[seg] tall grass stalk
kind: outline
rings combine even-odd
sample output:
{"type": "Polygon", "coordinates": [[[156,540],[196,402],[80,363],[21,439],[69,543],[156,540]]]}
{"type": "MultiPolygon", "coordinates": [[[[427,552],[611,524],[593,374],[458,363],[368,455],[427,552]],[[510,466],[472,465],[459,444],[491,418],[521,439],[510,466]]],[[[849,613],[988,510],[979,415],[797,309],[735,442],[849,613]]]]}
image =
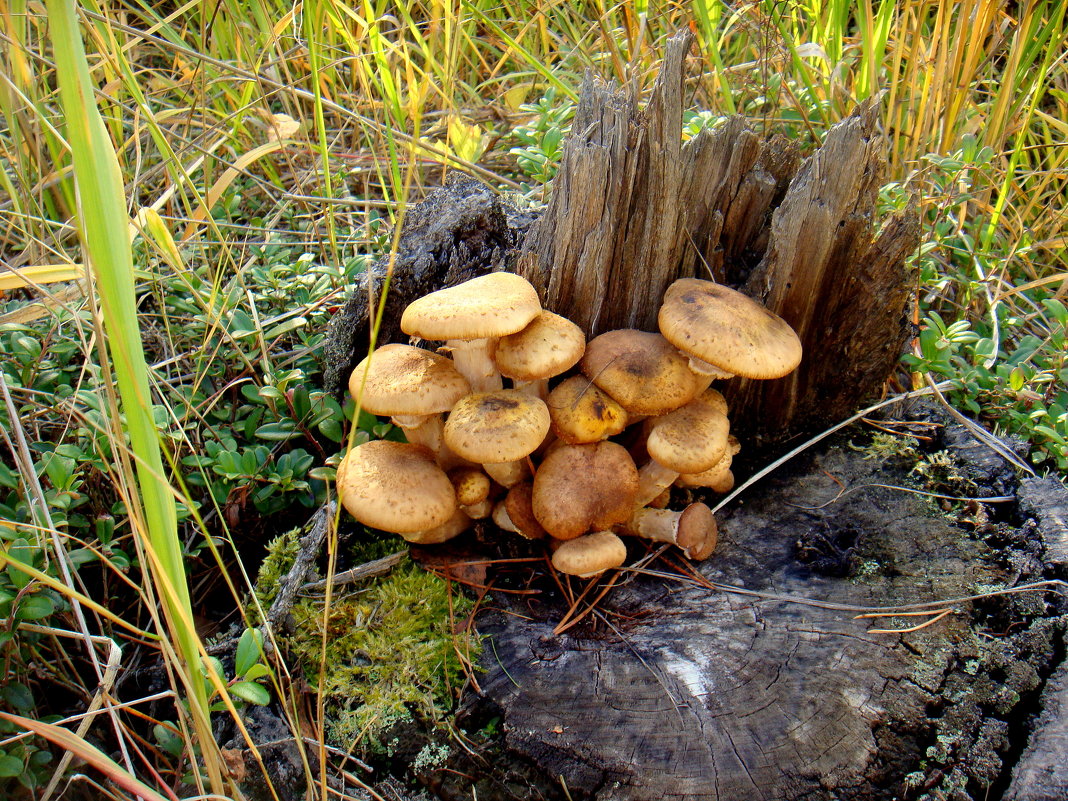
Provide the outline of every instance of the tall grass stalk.
{"type": "Polygon", "coordinates": [[[152,409],[147,367],[140,335],[134,289],[133,265],[123,182],[115,152],[94,99],[93,90],[73,0],[48,0],[47,7],[67,135],[77,188],[79,233],[100,294],[101,313],[134,461],[139,489],[139,514],[132,515],[147,558],[146,568],[164,608],[165,629],[161,634],[172,639],[179,659],[169,667],[185,688],[195,739],[201,746],[212,792],[224,793],[227,788],[218,759],[212,757],[208,744],[214,743],[209,722],[207,693],[199,676],[201,647],[194,625],[172,491],[165,474],[152,409]]]}

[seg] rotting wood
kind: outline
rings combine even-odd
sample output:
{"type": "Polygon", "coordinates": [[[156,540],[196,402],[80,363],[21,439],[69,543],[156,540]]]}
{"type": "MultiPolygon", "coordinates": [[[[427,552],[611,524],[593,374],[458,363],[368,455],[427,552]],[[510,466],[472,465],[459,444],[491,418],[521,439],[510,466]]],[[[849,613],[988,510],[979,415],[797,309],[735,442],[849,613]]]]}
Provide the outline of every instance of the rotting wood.
{"type": "Polygon", "coordinates": [[[792,376],[772,383],[736,380],[726,385],[735,429],[770,442],[843,417],[867,397],[877,395],[897,361],[907,339],[908,272],[904,262],[918,244],[918,220],[913,210],[889,218],[879,231],[876,205],[886,145],[876,131],[879,104],[870,101],[832,129],[823,145],[799,167],[798,148],[780,137],[762,141],[739,117],[681,142],[684,64],[692,37],[685,31],[670,39],[662,69],[644,109],[639,107],[634,85],[622,91],[588,74],[546,210],[527,235],[517,270],[538,287],[547,308],[568,316],[591,336],[620,327],[657,331],[657,313],[665,288],[677,278],[697,276],[741,286],[798,329],[807,354],[792,376]]]}

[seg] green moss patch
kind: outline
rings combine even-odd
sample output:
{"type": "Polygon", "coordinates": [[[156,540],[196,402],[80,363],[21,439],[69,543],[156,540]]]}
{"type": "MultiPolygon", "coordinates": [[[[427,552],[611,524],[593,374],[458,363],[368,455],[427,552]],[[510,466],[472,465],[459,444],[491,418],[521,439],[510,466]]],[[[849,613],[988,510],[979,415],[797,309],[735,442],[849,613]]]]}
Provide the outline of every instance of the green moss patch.
{"type": "MultiPolygon", "coordinates": [[[[474,662],[481,647],[477,636],[453,633],[456,622],[465,620],[475,604],[459,590],[405,558],[387,575],[336,588],[327,616],[322,598],[300,598],[291,610],[293,628],[279,637],[283,648],[313,689],[321,686],[328,715],[328,738],[339,748],[382,748],[378,735],[393,724],[413,717],[436,722],[451,706],[466,676],[457,649],[474,662]],[[327,642],[323,660],[323,636],[327,642]]],[[[288,570],[296,554],[299,532],[291,532],[272,542],[257,581],[257,594],[265,609],[269,606],[280,577],[288,570]]],[[[352,564],[367,562],[406,547],[400,539],[358,545],[352,564]]]]}

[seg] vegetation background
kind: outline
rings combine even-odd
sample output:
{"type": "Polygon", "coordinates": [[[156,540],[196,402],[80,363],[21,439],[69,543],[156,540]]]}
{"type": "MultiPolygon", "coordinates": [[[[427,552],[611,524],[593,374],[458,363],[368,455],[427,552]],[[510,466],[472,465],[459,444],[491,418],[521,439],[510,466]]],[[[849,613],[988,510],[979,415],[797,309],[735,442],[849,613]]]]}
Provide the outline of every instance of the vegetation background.
{"type": "MultiPolygon", "coordinates": [[[[254,627],[295,537],[274,546],[259,596],[251,591],[265,541],[301,523],[330,496],[332,469],[348,441],[392,432],[321,391],[318,358],[326,322],[366,265],[389,250],[405,208],[454,169],[478,176],[519,203],[538,205],[556,166],[584,71],[646,85],[655,77],[665,37],[686,26],[696,34],[686,135],[740,113],[762,134],[785,133],[811,148],[861,100],[879,95],[888,145],[885,209],[915,203],[924,221],[924,242],[914,258],[918,336],[900,374],[903,385],[925,372],[954,382],[953,403],[995,430],[1029,440],[1035,468],[1062,474],[1068,467],[1066,192],[1068,185],[1068,75],[1064,2],[797,1],[616,3],[557,0],[365,0],[129,2],[0,0],[0,249],[0,419],[4,457],[0,463],[0,796],[170,797],[231,792],[238,776],[213,734],[212,716],[274,701],[303,745],[303,765],[327,799],[327,776],[343,771],[353,787],[361,781],[349,754],[375,748],[377,732],[404,713],[435,720],[469,679],[478,639],[452,633],[472,604],[445,582],[408,566],[369,587],[356,601],[309,600],[299,611],[303,635],[285,643],[288,664],[266,653],[254,627]],[[225,661],[208,656],[206,638],[232,625],[240,639],[225,661]],[[344,676],[321,668],[352,652],[370,655],[344,676]],[[104,772],[71,770],[70,754],[104,772]]],[[[334,525],[327,542],[331,570],[343,558],[334,525]]],[[[386,554],[391,544],[366,541],[362,557],[386,554]]]]}

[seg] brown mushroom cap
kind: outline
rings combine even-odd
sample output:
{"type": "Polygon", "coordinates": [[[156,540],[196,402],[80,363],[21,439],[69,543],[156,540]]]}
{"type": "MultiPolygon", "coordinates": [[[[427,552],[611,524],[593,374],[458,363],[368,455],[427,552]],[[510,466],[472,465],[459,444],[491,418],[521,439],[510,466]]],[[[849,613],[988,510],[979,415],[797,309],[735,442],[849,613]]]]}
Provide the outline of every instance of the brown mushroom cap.
{"type": "Polygon", "coordinates": [[[362,385],[362,407],[368,412],[378,415],[420,415],[437,414],[449,411],[459,399],[471,392],[469,382],[458,372],[450,359],[427,350],[402,344],[387,344],[376,350],[356,367],[349,379],[349,390],[354,399],[360,395],[362,385]]]}
{"type": "Polygon", "coordinates": [[[802,358],[802,348],[798,336],[786,322],[746,295],[714,282],[692,278],[678,279],[667,289],[659,314],[659,328],[667,339],[682,351],[732,374],[755,379],[766,379],[784,376],[796,368],[802,358]]]}
{"type": "Polygon", "coordinates": [[[550,419],[548,409],[540,399],[515,390],[501,390],[493,392],[472,394],[463,398],[455,404],[446,421],[444,437],[447,444],[457,455],[481,464],[509,462],[522,459],[534,451],[541,443],[549,429],[550,419]]]}
{"type": "MultiPolygon", "coordinates": [[[[679,473],[698,473],[716,465],[728,449],[729,420],[715,405],[704,401],[702,396],[680,408],[653,420],[648,423],[650,429],[646,442],[646,448],[650,457],[666,468],[679,473]]],[[[709,391],[720,397],[718,392],[709,391]]]]}
{"type": "Polygon", "coordinates": [[[349,450],[338,467],[336,483],[339,499],[352,516],[364,525],[399,534],[425,531],[443,525],[453,517],[457,507],[455,493],[447,475],[436,464],[432,452],[421,446],[382,440],[365,443],[349,450]]]}
{"type": "Polygon", "coordinates": [[[457,285],[433,292],[414,301],[405,309],[401,319],[401,329],[407,334],[430,340],[465,340],[498,337],[518,332],[527,326],[541,310],[540,300],[534,287],[520,276],[511,273],[497,272],[481,276],[457,285]]]}
{"type": "Polygon", "coordinates": [[[601,334],[588,342],[581,364],[582,373],[632,414],[659,415],[682,406],[694,397],[698,390],[698,377],[688,368],[688,359],[661,335],[628,329],[622,329],[601,334]]]}
{"type": "Polygon", "coordinates": [[[709,507],[703,503],[692,503],[680,513],[677,529],[676,542],[690,560],[699,561],[706,559],[714,550],[718,542],[718,525],[709,507]]]}
{"type": "Polygon", "coordinates": [[[546,532],[533,514],[532,501],[533,488],[531,482],[522,482],[512,487],[509,491],[504,502],[508,517],[518,533],[528,539],[541,539],[546,537],[546,532]]]}
{"type": "Polygon", "coordinates": [[[552,563],[559,572],[584,578],[592,577],[608,569],[621,566],[626,561],[626,548],[620,537],[609,531],[598,531],[563,543],[553,552],[552,563]]]}
{"type": "Polygon", "coordinates": [[[628,418],[626,410],[610,396],[583,376],[573,376],[566,379],[550,392],[546,403],[549,408],[553,429],[560,438],[570,444],[595,442],[621,433],[626,426],[628,418]]]}
{"type": "Polygon", "coordinates": [[[585,347],[585,336],[579,327],[562,316],[543,310],[521,331],[503,337],[498,341],[494,357],[499,370],[505,376],[520,382],[532,382],[556,376],[573,367],[583,355],[585,347]]]}
{"type": "Polygon", "coordinates": [[[553,537],[563,540],[573,539],[591,530],[607,529],[629,518],[638,490],[638,473],[631,457],[621,445],[607,441],[578,445],[564,445],[554,449],[545,457],[534,478],[532,504],[535,517],[553,537]]]}

